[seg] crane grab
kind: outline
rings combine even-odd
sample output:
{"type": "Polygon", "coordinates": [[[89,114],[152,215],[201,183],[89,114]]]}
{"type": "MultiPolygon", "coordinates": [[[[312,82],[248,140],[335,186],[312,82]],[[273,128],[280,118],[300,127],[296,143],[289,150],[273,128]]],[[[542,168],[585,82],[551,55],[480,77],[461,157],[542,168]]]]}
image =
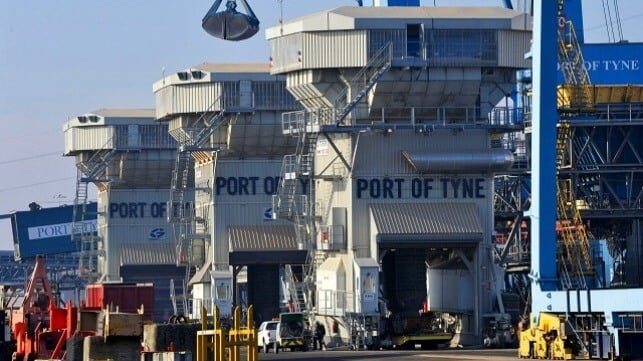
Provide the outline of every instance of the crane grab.
{"type": "Polygon", "coordinates": [[[251,8],[245,0],[240,0],[247,14],[236,11],[237,4],[236,0],[227,0],[226,7],[223,11],[218,11],[223,0],[216,0],[202,20],[202,27],[208,34],[221,39],[234,41],[245,40],[255,35],[259,29],[259,20],[255,15],[251,8]]]}

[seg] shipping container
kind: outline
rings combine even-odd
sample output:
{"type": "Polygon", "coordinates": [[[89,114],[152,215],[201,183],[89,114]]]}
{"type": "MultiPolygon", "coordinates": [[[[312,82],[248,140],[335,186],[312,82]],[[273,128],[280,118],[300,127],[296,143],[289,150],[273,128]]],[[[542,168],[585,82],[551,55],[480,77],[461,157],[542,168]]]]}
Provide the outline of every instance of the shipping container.
{"type": "Polygon", "coordinates": [[[102,309],[108,307],[115,310],[117,307],[119,312],[130,313],[135,313],[143,307],[144,320],[152,320],[154,312],[154,288],[152,284],[144,283],[135,284],[133,283],[124,283],[118,284],[91,284],[86,287],[86,307],[90,309],[102,309]]]}

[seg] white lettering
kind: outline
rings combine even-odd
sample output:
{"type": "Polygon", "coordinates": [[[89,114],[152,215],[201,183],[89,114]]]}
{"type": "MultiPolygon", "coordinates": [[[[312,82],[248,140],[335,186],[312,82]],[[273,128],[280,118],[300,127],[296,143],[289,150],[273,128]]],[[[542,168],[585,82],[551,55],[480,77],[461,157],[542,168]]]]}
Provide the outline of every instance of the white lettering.
{"type": "MultiPolygon", "coordinates": [[[[44,239],[49,238],[58,237],[71,236],[72,223],[60,223],[62,224],[47,225],[32,227],[28,227],[28,236],[30,240],[44,239]]],[[[85,221],[74,224],[74,234],[97,232],[97,220],[88,220],[90,221],[85,221]]]]}
{"type": "MultiPolygon", "coordinates": [[[[583,64],[583,68],[588,71],[640,71],[640,63],[638,59],[631,59],[629,60],[586,60],[583,64]]],[[[574,63],[567,61],[557,63],[557,70],[560,71],[564,70],[567,71],[573,71],[574,67],[574,63]]]]}

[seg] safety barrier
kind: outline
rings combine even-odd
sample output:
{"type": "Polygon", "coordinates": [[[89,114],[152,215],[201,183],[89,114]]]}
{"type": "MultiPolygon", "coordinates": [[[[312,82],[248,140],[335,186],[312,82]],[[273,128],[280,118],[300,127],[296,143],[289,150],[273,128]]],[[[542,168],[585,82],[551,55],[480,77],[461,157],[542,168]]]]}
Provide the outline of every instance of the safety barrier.
{"type": "Polygon", "coordinates": [[[201,314],[201,320],[202,330],[197,332],[197,350],[196,361],[205,361],[209,360],[220,361],[241,361],[241,348],[247,347],[245,361],[258,361],[257,331],[254,326],[254,309],[252,305],[247,309],[246,322],[245,326],[241,326],[241,308],[238,306],[234,308],[232,326],[229,330],[222,327],[219,308],[215,306],[213,310],[213,329],[208,329],[207,311],[203,308],[201,314]]]}

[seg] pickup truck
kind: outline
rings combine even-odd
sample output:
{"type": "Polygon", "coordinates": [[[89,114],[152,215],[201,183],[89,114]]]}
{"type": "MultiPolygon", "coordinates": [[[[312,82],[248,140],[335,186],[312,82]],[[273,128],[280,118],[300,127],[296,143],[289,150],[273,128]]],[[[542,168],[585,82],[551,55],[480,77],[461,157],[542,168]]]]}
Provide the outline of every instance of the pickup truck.
{"type": "Polygon", "coordinates": [[[258,345],[264,353],[268,353],[270,348],[276,347],[277,328],[280,321],[263,321],[259,327],[257,335],[258,345]]]}
{"type": "Polygon", "coordinates": [[[279,352],[279,349],[285,349],[306,351],[309,349],[312,339],[312,333],[306,317],[303,313],[295,312],[290,313],[280,313],[280,321],[277,330],[277,332],[275,352],[279,352]]]}

